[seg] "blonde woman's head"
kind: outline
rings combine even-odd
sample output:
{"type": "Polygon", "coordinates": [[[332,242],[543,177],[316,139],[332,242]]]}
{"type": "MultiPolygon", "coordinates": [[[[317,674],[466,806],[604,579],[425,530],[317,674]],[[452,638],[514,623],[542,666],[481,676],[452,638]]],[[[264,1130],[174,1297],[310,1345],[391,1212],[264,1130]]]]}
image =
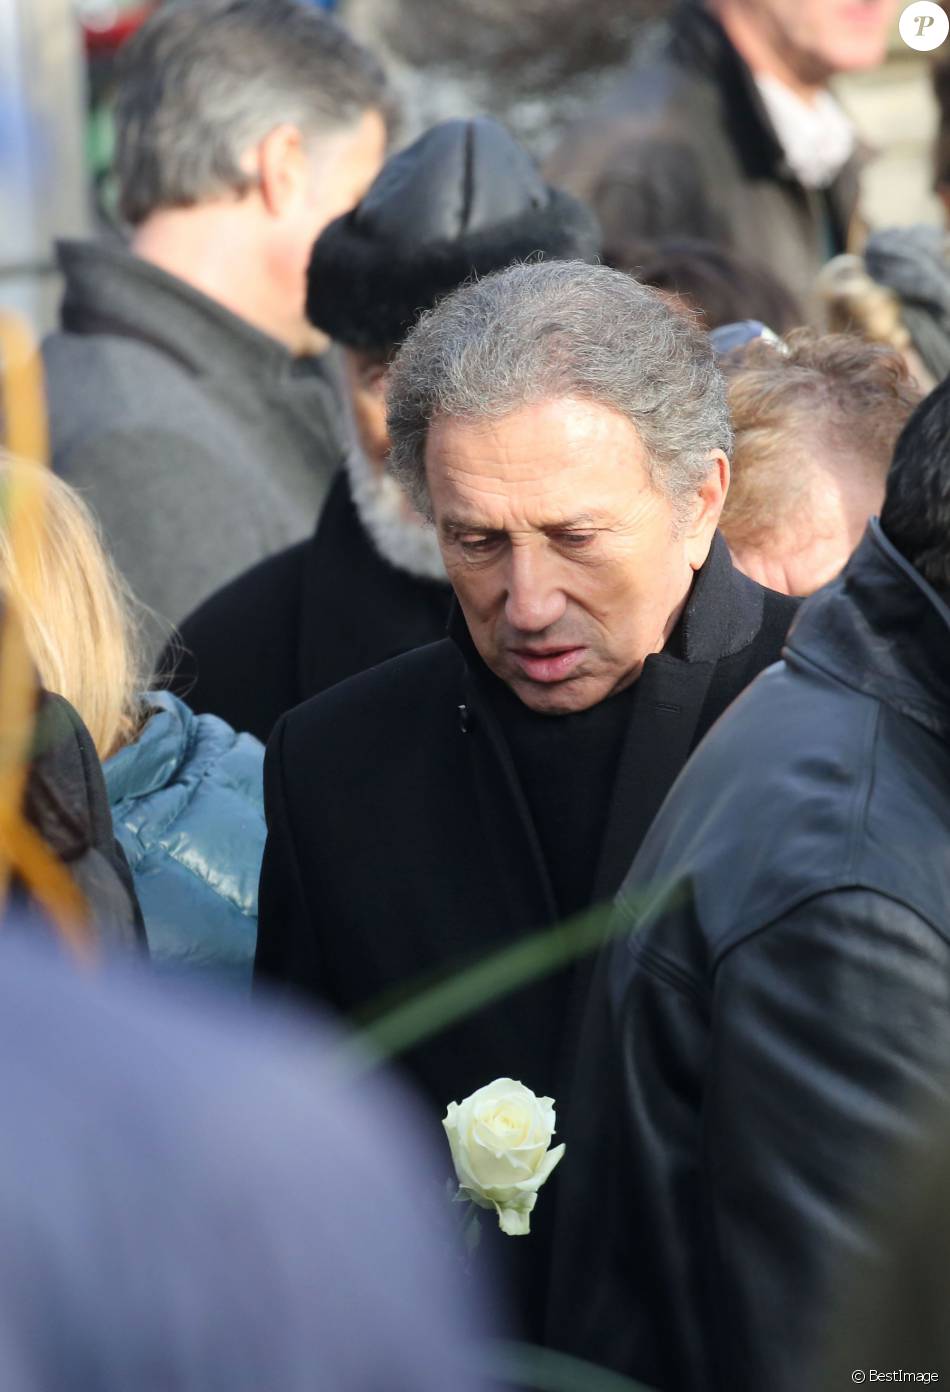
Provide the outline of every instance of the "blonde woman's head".
{"type": "Polygon", "coordinates": [[[903,351],[911,345],[911,336],[902,319],[900,300],[894,291],[877,283],[869,274],[861,257],[849,254],[837,256],[827,263],[819,274],[818,287],[827,310],[829,330],[836,333],[856,332],[869,341],[882,344],[903,351]]]}
{"type": "Polygon", "coordinates": [[[902,354],[911,375],[923,391],[930,391],[936,384],[936,380],[919,353],[903,315],[902,302],[895,290],[877,281],[870,275],[863,258],[853,255],[841,255],[830,260],[818,275],[818,289],[825,307],[829,329],[834,333],[853,333],[872,343],[894,348],[902,354]]]}
{"type": "Polygon", "coordinates": [[[81,715],[103,760],[136,737],[140,722],[139,697],[147,682],[134,602],[104,550],[92,513],[72,488],[49,471],[0,451],[0,595],[18,615],[41,686],[65,697],[81,715]],[[33,501],[24,537],[24,552],[14,556],[6,521],[12,486],[20,490],[19,496],[33,501]]]}

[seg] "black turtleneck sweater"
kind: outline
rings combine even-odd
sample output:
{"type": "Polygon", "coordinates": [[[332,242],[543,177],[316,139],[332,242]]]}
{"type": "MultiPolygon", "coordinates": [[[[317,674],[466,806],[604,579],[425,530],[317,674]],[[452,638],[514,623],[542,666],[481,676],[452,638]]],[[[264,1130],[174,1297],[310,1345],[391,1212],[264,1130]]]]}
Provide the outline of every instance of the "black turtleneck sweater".
{"type": "Polygon", "coordinates": [[[566,918],[590,906],[619,759],[637,696],[637,682],[586,710],[562,715],[539,714],[528,707],[504,683],[484,669],[484,684],[508,746],[533,821],[561,918],[566,918]]]}

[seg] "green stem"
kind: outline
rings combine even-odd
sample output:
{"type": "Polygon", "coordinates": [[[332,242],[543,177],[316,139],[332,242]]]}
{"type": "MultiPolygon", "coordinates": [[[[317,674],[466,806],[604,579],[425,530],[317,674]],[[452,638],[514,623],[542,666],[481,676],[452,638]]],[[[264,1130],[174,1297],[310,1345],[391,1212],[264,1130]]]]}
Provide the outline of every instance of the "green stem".
{"type": "Polygon", "coordinates": [[[652,1392],[648,1388],[619,1374],[566,1354],[532,1345],[509,1341],[492,1341],[488,1346],[487,1359],[482,1363],[486,1375],[505,1384],[514,1384],[525,1392],[652,1392]]]}

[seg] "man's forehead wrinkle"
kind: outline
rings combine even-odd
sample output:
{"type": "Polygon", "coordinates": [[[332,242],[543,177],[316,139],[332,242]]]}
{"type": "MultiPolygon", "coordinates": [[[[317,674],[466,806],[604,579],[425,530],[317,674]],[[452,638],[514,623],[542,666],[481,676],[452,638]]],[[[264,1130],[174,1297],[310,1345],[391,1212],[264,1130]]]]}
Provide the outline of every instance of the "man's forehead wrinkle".
{"type": "Polygon", "coordinates": [[[441,524],[445,530],[497,531],[518,532],[552,532],[566,529],[609,530],[609,519],[600,514],[592,513],[577,513],[566,510],[544,521],[533,520],[523,527],[512,526],[510,521],[519,519],[505,519],[508,525],[501,526],[479,514],[453,510],[443,516],[441,524]]]}
{"type": "MultiPolygon", "coordinates": [[[[526,429],[515,436],[510,434],[488,441],[475,437],[463,442],[440,439],[429,459],[444,460],[447,465],[494,468],[541,469],[546,472],[583,465],[586,461],[599,459],[605,451],[604,439],[573,435],[566,431],[558,433],[558,446],[553,450],[549,441],[539,446],[537,435],[526,429]]],[[[612,441],[605,447],[616,452],[617,445],[612,441]]]]}
{"type": "Polygon", "coordinates": [[[536,502],[543,499],[566,498],[571,500],[571,505],[579,508],[583,506],[581,500],[584,490],[582,486],[577,488],[565,487],[563,477],[540,476],[536,478],[514,480],[500,476],[471,475],[464,471],[451,470],[444,475],[444,482],[450,485],[454,494],[463,498],[495,500],[505,505],[517,506],[521,502],[536,502]]]}

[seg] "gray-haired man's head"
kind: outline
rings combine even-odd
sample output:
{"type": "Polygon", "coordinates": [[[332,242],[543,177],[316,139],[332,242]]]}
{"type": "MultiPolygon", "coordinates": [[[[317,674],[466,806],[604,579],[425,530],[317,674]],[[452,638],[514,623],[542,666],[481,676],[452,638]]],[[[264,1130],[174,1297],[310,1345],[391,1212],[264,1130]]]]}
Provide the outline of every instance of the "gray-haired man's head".
{"type": "Polygon", "coordinates": [[[256,172],[247,154],[278,127],[293,127],[311,144],[358,125],[369,111],[388,119],[388,98],[384,75],[375,58],[330,17],[296,0],[175,0],[157,10],[122,52],[117,103],[117,166],[121,211],[128,222],[136,226],[157,209],[192,206],[224,196],[239,196],[255,186],[256,172]]]}
{"type": "Polygon", "coordinates": [[[395,360],[389,389],[390,467],[436,526],[447,569],[481,658],[530,706],[553,714],[587,708],[635,681],[647,656],[665,646],[685,603],[694,573],[706,560],[728,484],[731,432],[723,381],[706,335],[655,293],[620,272],[576,262],[519,265],[456,291],[418,322],[395,360]]]}

